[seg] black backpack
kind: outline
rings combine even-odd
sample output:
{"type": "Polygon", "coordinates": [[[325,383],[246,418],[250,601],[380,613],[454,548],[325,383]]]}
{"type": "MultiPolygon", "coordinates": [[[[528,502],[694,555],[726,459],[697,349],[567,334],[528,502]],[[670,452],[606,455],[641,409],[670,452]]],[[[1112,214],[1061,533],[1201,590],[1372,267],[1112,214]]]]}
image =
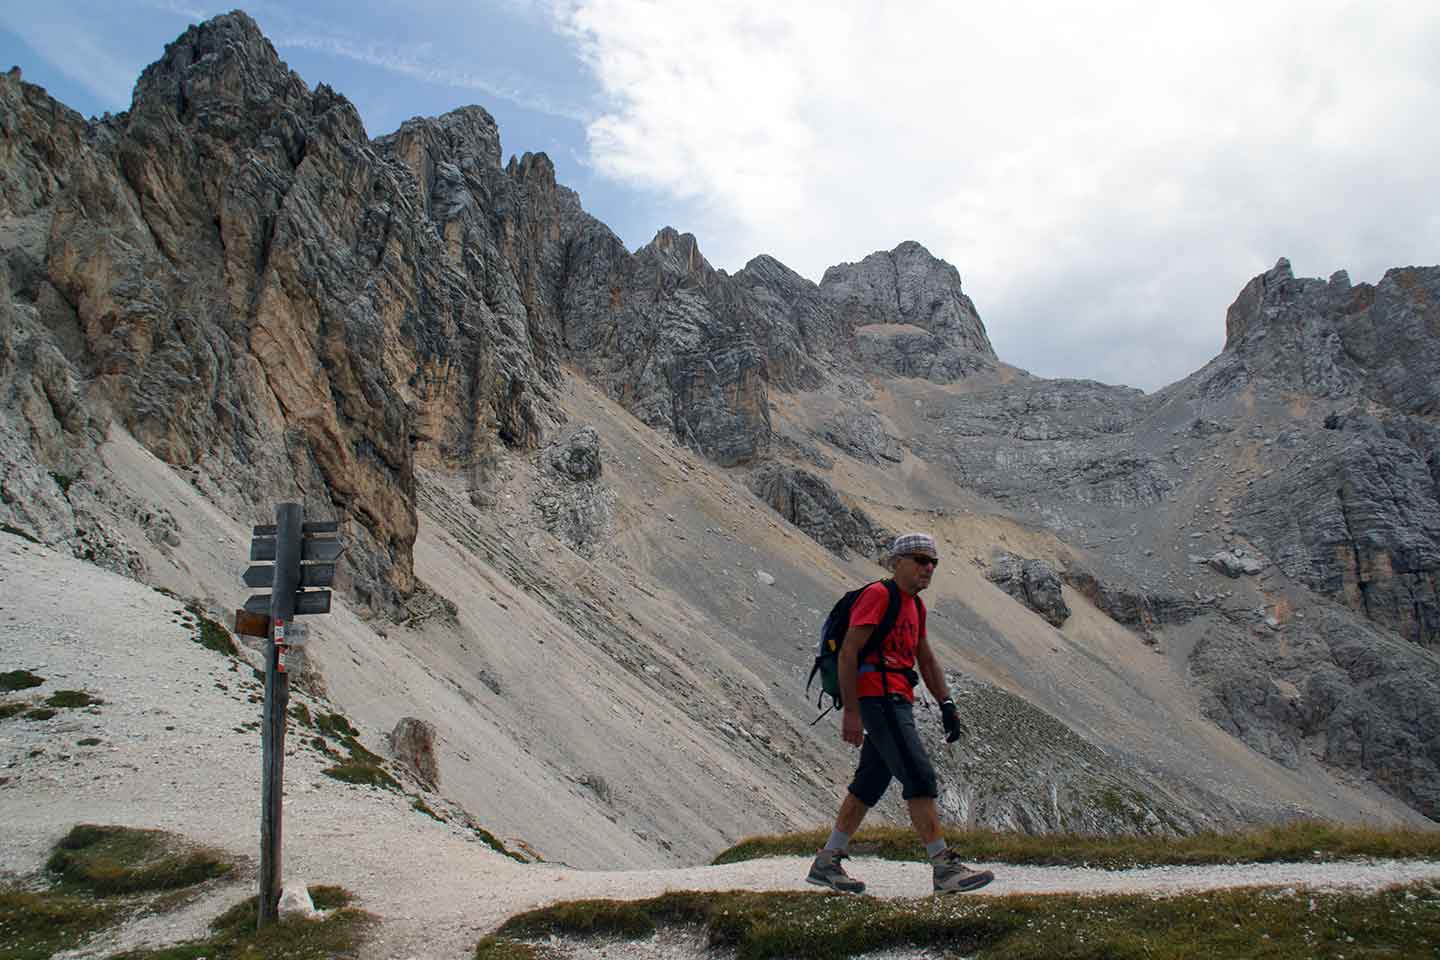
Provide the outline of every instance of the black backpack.
{"type": "MultiPolygon", "coordinates": [[[[825,696],[829,695],[832,700],[831,706],[813,720],[812,726],[834,709],[843,706],[838,676],[838,656],[849,627],[850,614],[854,604],[862,592],[875,582],[848,592],[838,600],[822,624],[816,650],[816,656],[806,684],[807,695],[817,673],[821,676],[821,687],[816,706],[820,706],[825,696]]],[[[879,581],[887,587],[889,601],[885,614],[872,632],[859,657],[861,662],[880,648],[884,640],[895,626],[901,606],[901,592],[893,579],[879,581]]],[[[885,666],[883,660],[877,669],[884,673],[898,673],[905,677],[911,687],[919,680],[914,671],[893,669],[885,666]]],[[[915,599],[918,606],[922,603],[917,595],[915,599]]],[[[918,609],[923,619],[923,605],[918,609]]]]}

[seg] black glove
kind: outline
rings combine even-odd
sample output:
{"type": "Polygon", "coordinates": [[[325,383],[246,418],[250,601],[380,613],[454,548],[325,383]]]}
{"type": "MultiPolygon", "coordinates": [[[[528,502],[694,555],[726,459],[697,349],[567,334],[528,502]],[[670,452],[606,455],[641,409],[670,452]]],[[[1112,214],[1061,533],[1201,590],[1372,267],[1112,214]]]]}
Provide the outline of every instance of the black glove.
{"type": "Polygon", "coordinates": [[[942,722],[946,735],[945,739],[947,743],[953,743],[961,737],[961,728],[955,703],[948,699],[939,705],[942,713],[942,722]]]}

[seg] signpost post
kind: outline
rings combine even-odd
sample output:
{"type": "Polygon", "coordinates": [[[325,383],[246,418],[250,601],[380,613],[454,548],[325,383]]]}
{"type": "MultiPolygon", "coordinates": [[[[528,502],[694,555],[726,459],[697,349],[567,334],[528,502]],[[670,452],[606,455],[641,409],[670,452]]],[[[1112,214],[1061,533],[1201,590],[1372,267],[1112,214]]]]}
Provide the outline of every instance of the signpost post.
{"type": "Polygon", "coordinates": [[[250,556],[251,561],[272,561],[266,565],[251,565],[241,577],[249,587],[270,587],[271,593],[252,596],[236,614],[236,632],[267,637],[262,732],[262,798],[258,928],[278,920],[278,902],[281,889],[281,847],[284,746],[289,693],[289,677],[286,660],[287,632],[294,633],[293,616],[329,613],[331,597],[329,589],[306,591],[302,587],[328,587],[334,582],[335,562],[344,546],[337,537],[320,537],[315,534],[335,534],[339,522],[304,523],[300,504],[283,503],[276,506],[276,524],[254,527],[250,556]]]}

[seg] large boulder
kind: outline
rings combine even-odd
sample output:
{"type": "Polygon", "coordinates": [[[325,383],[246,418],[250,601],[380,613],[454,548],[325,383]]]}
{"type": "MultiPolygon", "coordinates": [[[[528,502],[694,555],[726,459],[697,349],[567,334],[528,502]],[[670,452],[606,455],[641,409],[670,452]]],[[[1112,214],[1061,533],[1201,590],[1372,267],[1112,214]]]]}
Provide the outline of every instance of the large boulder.
{"type": "Polygon", "coordinates": [[[1060,628],[1069,617],[1071,612],[1063,597],[1061,580],[1053,568],[1041,560],[1023,558],[1007,552],[998,552],[985,576],[993,583],[1054,626],[1060,628]]]}

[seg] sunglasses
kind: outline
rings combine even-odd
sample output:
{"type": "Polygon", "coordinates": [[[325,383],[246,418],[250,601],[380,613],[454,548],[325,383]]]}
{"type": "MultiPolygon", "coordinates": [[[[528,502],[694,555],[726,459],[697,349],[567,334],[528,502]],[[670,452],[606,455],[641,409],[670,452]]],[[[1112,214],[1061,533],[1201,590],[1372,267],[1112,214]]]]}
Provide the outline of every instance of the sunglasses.
{"type": "Polygon", "coordinates": [[[917,565],[933,567],[938,567],[939,562],[937,558],[922,555],[910,554],[906,557],[917,565]]]}

